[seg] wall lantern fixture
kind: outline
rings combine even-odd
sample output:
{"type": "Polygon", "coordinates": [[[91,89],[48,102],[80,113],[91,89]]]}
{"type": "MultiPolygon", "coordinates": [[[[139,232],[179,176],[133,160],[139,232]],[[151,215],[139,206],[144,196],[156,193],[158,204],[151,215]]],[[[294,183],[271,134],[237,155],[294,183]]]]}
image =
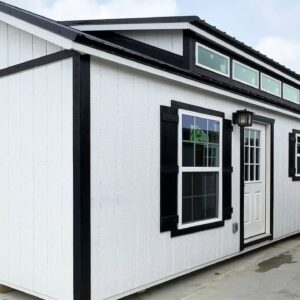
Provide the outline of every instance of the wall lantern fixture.
{"type": "Polygon", "coordinates": [[[239,110],[234,113],[233,114],[232,119],[233,117],[233,124],[236,124],[241,127],[248,127],[252,126],[253,118],[254,113],[246,110],[246,109],[244,110],[239,110]]]}

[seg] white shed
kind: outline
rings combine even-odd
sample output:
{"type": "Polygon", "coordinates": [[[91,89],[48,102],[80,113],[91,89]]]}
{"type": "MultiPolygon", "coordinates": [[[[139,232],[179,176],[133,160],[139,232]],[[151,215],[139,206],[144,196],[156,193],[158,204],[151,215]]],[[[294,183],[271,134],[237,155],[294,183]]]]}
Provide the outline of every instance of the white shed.
{"type": "Polygon", "coordinates": [[[90,300],[117,299],[296,234],[300,233],[300,110],[299,101],[300,75],[279,64],[196,17],[175,17],[57,22],[0,2],[0,236],[3,244],[0,248],[0,283],[48,300],[90,300]]]}

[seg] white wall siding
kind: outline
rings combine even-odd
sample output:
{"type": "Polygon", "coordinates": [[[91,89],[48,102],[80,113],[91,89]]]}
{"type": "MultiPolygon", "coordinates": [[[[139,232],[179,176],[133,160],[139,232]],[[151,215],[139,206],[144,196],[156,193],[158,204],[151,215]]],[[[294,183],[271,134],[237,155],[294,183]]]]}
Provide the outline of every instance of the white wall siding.
{"type": "MultiPolygon", "coordinates": [[[[91,206],[92,242],[92,299],[97,300],[112,296],[175,274],[239,251],[239,235],[231,233],[232,221],[239,222],[239,211],[235,210],[232,220],[227,222],[225,227],[170,239],[170,232],[161,234],[159,226],[160,206],[160,156],[160,105],[170,105],[170,99],[176,99],[211,108],[219,109],[220,101],[211,95],[201,93],[161,79],[134,72],[96,60],[92,60],[91,73],[92,86],[91,113],[91,187],[92,202],[91,206]]],[[[233,205],[237,208],[239,200],[239,188],[235,186],[233,190],[233,205]]],[[[233,180],[239,183],[239,171],[233,173],[233,180]]],[[[239,130],[235,128],[234,141],[239,141],[239,130]]],[[[232,103],[226,110],[227,117],[231,117],[232,103]]],[[[240,157],[235,147],[234,157],[240,157]]],[[[235,170],[239,162],[235,162],[235,170]]]]}
{"type": "Polygon", "coordinates": [[[165,50],[179,55],[183,55],[183,34],[182,30],[138,30],[134,31],[117,31],[118,34],[126,36],[130,38],[165,50]]]}
{"type": "Polygon", "coordinates": [[[278,238],[300,230],[300,182],[293,182],[288,176],[288,134],[293,128],[300,129],[300,122],[294,119],[242,104],[235,100],[208,93],[145,74],[92,58],[91,73],[92,86],[91,93],[91,201],[92,259],[92,300],[105,299],[147,284],[151,283],[239,252],[239,233],[232,234],[232,223],[240,221],[240,152],[240,132],[238,126],[234,126],[233,137],[233,183],[232,202],[234,209],[232,220],[226,221],[224,227],[173,238],[168,233],[160,233],[159,223],[160,209],[160,105],[169,105],[172,99],[211,109],[224,111],[227,118],[231,118],[234,111],[246,108],[260,115],[275,119],[274,154],[274,237],[278,238]]]}
{"type": "Polygon", "coordinates": [[[4,22],[0,21],[0,69],[1,69],[36,58],[62,50],[62,48],[51,43],[41,39],[35,36],[15,27],[11,26],[4,22]]]}
{"type": "Polygon", "coordinates": [[[0,78],[0,144],[0,231],[1,241],[7,241],[1,244],[0,253],[0,282],[47,298],[62,300],[73,300],[73,294],[73,157],[72,124],[73,120],[72,99],[72,58],[5,77],[0,78]]]}

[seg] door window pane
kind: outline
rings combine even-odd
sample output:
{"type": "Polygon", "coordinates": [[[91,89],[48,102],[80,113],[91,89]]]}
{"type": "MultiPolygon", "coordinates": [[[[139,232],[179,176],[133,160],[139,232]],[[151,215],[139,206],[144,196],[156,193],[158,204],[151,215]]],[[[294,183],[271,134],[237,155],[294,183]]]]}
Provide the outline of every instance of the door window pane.
{"type": "Polygon", "coordinates": [[[254,165],[250,165],[250,181],[253,181],[254,179],[254,165]]]}
{"type": "Polygon", "coordinates": [[[212,71],[225,75],[229,76],[229,58],[213,50],[199,44],[196,44],[197,50],[196,64],[212,71]]]}
{"type": "Polygon", "coordinates": [[[260,166],[258,165],[256,165],[256,180],[259,181],[260,179],[260,166]]]}
{"type": "Polygon", "coordinates": [[[260,132],[259,130],[251,129],[247,129],[247,132],[245,129],[244,150],[244,180],[247,182],[256,181],[260,180],[260,150],[261,152],[260,143],[260,132]],[[246,137],[246,133],[248,137],[249,135],[249,141],[246,137]]]}

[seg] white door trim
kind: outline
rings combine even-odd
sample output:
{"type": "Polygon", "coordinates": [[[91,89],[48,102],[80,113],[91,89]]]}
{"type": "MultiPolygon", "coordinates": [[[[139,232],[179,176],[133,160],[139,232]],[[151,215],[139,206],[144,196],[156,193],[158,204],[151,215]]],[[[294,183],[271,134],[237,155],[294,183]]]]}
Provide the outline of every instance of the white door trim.
{"type": "Polygon", "coordinates": [[[241,193],[240,196],[241,200],[240,211],[240,248],[241,252],[245,247],[251,246],[254,244],[268,240],[273,239],[273,150],[273,141],[274,121],[275,120],[255,115],[255,123],[259,123],[265,125],[266,128],[265,133],[265,143],[266,145],[265,150],[266,154],[265,165],[265,184],[266,214],[266,228],[265,233],[245,240],[244,237],[244,183],[245,185],[244,176],[244,130],[245,129],[241,128],[240,143],[241,143],[240,148],[241,148],[240,155],[241,153],[240,162],[241,160],[240,168],[241,166],[240,173],[241,178],[240,181],[241,186],[240,189],[241,193]]]}

